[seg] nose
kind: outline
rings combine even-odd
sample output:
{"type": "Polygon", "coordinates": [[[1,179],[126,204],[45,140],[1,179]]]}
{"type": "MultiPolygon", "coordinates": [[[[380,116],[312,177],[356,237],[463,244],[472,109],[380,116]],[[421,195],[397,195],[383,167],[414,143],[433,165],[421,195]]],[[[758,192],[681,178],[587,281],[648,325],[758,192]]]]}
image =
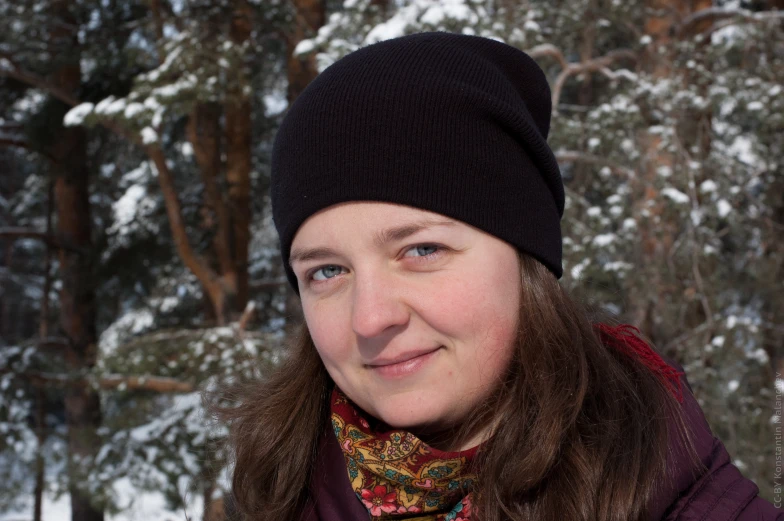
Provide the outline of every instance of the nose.
{"type": "Polygon", "coordinates": [[[358,274],[355,278],[353,292],[352,328],[357,335],[367,338],[375,337],[383,333],[389,328],[406,324],[410,317],[408,308],[401,297],[399,289],[395,287],[395,282],[377,271],[373,273],[358,274]]]}

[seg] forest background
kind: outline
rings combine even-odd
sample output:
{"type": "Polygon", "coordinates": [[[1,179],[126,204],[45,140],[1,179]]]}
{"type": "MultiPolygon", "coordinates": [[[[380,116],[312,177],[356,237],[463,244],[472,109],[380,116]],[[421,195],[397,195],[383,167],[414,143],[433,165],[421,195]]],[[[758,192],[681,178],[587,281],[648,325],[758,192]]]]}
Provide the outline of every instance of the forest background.
{"type": "Polygon", "coordinates": [[[302,318],[297,299],[284,281],[268,197],[271,143],[286,109],[318,73],[345,54],[370,43],[414,32],[439,30],[493,37],[530,53],[546,72],[552,88],[554,110],[550,143],[560,163],[567,193],[563,284],[642,330],[662,352],[682,362],[715,434],[724,441],[737,466],[773,502],[781,474],[781,402],[784,366],[784,95],[784,0],[416,0],[408,2],[385,0],[0,0],[0,484],[0,520],[225,520],[226,455],[219,445],[226,431],[205,417],[199,392],[229,381],[261,377],[280,360],[287,332],[302,318]]]}

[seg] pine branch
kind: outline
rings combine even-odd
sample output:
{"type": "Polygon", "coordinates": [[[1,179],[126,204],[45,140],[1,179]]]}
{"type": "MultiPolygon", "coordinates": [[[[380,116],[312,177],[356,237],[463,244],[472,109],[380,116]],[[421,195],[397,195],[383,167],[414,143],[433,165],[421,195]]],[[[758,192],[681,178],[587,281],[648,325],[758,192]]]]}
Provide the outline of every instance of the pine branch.
{"type": "Polygon", "coordinates": [[[65,374],[38,372],[33,371],[16,373],[7,369],[0,369],[0,374],[6,374],[13,373],[38,387],[77,387],[94,385],[104,390],[144,390],[162,393],[185,393],[192,392],[196,389],[193,384],[168,377],[148,376],[106,375],[96,377],[74,376],[65,374]]]}
{"type": "Polygon", "coordinates": [[[30,228],[13,227],[7,228],[0,228],[0,238],[8,238],[15,239],[28,238],[37,239],[42,241],[50,246],[82,254],[90,253],[86,249],[78,247],[64,240],[60,237],[30,228]]]}
{"type": "Polygon", "coordinates": [[[556,159],[558,163],[573,163],[577,162],[609,167],[613,171],[624,175],[628,177],[634,177],[634,170],[628,168],[611,161],[603,157],[592,155],[577,151],[560,151],[555,154],[556,159]]]}

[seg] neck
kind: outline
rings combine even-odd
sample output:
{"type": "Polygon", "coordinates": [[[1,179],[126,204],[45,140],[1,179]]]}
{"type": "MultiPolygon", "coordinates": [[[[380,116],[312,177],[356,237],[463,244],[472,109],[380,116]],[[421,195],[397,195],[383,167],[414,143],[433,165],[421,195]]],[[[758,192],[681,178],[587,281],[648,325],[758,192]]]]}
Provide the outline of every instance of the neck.
{"type": "Polygon", "coordinates": [[[491,437],[500,422],[499,418],[491,419],[488,414],[483,419],[473,424],[477,427],[470,432],[464,432],[462,429],[451,427],[439,430],[417,429],[412,429],[410,432],[429,446],[444,452],[452,452],[465,451],[481,444],[491,437]]]}

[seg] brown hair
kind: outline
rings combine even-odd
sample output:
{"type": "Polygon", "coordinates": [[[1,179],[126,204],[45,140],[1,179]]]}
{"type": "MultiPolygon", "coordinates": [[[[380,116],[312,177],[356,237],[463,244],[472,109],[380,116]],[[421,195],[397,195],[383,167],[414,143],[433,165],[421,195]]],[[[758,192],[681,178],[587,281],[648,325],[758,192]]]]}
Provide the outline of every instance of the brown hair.
{"type": "MultiPolygon", "coordinates": [[[[459,430],[456,440],[465,440],[488,420],[488,410],[503,419],[475,457],[480,479],[474,490],[472,519],[480,521],[525,520],[645,520],[649,501],[664,477],[672,421],[690,453],[693,466],[701,465],[682,417],[680,405],[660,378],[627,353],[603,345],[594,330],[591,317],[598,316],[571,298],[545,266],[521,252],[522,295],[517,341],[513,362],[496,391],[459,430]]],[[[234,456],[233,493],[237,508],[248,519],[298,519],[306,502],[319,434],[324,431],[328,417],[328,400],[333,384],[319,357],[305,324],[301,324],[289,356],[269,378],[245,387],[239,407],[216,410],[220,419],[230,424],[229,440],[234,456]]]]}

